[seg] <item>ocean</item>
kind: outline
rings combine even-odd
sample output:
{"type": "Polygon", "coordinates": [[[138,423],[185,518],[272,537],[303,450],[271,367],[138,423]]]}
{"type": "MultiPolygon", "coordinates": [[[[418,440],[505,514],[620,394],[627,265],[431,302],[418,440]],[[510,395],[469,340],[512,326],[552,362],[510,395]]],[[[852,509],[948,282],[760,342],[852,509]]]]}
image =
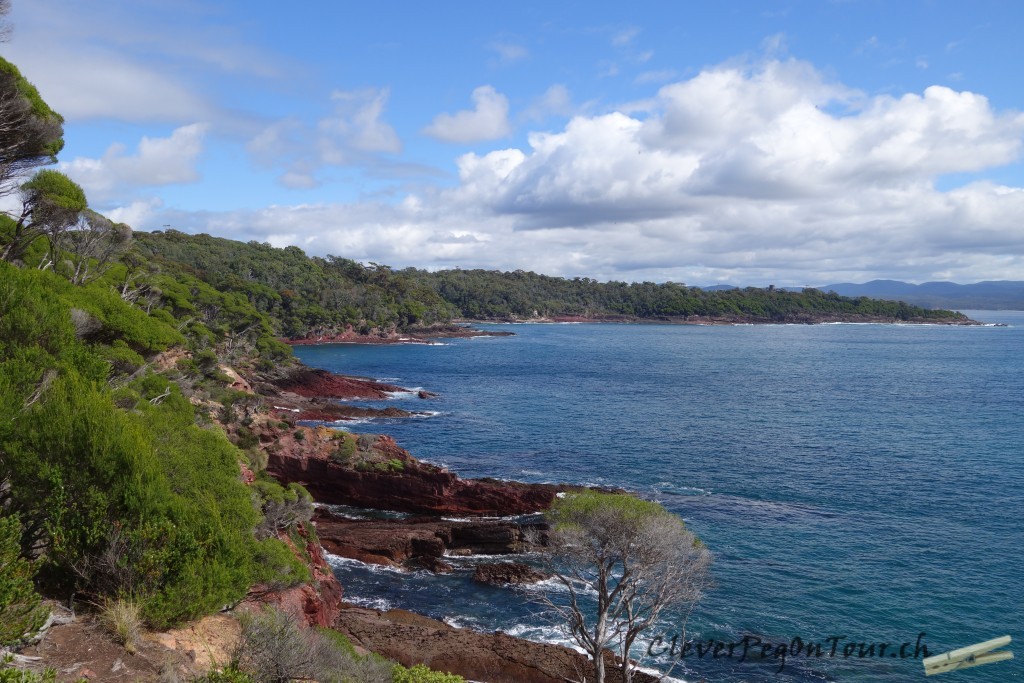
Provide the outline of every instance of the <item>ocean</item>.
{"type": "MultiPolygon", "coordinates": [[[[438,345],[323,345],[294,349],[307,365],[439,392],[437,400],[396,397],[390,404],[432,412],[428,417],[354,424],[348,429],[390,434],[419,459],[445,465],[464,476],[619,486],[660,502],[680,516],[714,553],[714,585],[686,623],[685,640],[746,643],[750,654],[740,662],[741,643],[730,657],[690,653],[671,672],[685,681],[909,681],[922,679],[924,646],[930,655],[1020,631],[1024,589],[1024,312],[967,311],[974,319],[1008,326],[961,327],[871,324],[711,326],[600,324],[529,324],[492,326],[516,336],[444,340],[438,345]],[[773,645],[768,659],[757,659],[754,641],[773,645]]],[[[539,612],[536,587],[512,590],[477,585],[469,579],[474,558],[454,560],[462,570],[447,576],[385,570],[335,558],[333,564],[350,600],[378,607],[403,607],[459,625],[556,642],[562,636],[539,612]]],[[[1024,680],[1023,652],[1016,660],[943,675],[963,682],[1024,680]]],[[[678,614],[650,633],[666,643],[683,628],[678,614]]],[[[664,652],[644,663],[663,670],[672,661],[664,652]]]]}

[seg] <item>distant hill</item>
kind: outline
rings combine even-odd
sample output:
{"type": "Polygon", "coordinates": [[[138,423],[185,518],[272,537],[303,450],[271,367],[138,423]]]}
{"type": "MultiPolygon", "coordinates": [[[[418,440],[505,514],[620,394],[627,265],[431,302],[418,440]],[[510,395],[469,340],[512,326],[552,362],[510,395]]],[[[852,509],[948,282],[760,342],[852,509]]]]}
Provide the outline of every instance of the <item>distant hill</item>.
{"type": "MultiPolygon", "coordinates": [[[[855,298],[863,296],[875,299],[898,301],[931,309],[974,310],[1024,310],[1024,281],[985,281],[972,284],[961,284],[944,281],[923,283],[919,285],[895,280],[874,280],[863,284],[843,283],[824,285],[816,288],[824,292],[834,292],[842,296],[855,298]]],[[[721,292],[738,289],[736,285],[720,284],[700,288],[709,292],[721,292]]],[[[794,292],[803,291],[803,287],[782,287],[778,289],[794,292]]]]}
{"type": "Polygon", "coordinates": [[[919,285],[893,280],[875,280],[862,284],[846,283],[830,284],[819,288],[824,291],[834,291],[840,295],[852,297],[866,296],[879,299],[896,300],[930,308],[1000,310],[1024,310],[1024,281],[985,281],[972,284],[959,284],[951,282],[927,282],[919,285]]]}

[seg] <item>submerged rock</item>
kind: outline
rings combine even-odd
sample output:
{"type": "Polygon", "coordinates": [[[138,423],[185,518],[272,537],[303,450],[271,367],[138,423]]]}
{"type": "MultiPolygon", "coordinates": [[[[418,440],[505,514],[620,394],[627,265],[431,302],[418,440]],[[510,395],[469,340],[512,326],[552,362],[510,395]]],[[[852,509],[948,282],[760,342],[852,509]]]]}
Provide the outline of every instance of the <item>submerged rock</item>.
{"type": "Polygon", "coordinates": [[[474,581],[490,585],[500,586],[512,584],[533,584],[551,577],[526,564],[517,562],[502,562],[500,563],[482,563],[477,566],[472,577],[474,581]]]}

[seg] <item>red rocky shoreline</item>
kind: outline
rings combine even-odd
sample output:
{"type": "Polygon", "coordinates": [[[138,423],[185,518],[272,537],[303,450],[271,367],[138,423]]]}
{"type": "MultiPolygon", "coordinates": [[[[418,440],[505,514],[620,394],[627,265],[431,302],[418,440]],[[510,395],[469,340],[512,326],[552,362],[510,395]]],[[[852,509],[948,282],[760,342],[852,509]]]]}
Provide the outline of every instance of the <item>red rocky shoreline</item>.
{"type": "MultiPolygon", "coordinates": [[[[450,571],[445,555],[515,556],[544,548],[547,528],[539,513],[549,508],[558,493],[574,487],[485,479],[464,479],[444,468],[418,461],[388,436],[361,436],[355,457],[339,458],[339,432],[325,427],[301,427],[294,422],[315,414],[331,418],[346,408],[337,402],[352,399],[382,400],[407,389],[398,386],[299,366],[272,380],[250,382],[272,409],[266,419],[252,427],[267,458],[266,472],[283,483],[302,483],[318,504],[312,521],[319,543],[308,542],[305,551],[317,581],[275,594],[254,595],[254,600],[273,602],[304,616],[308,624],[333,628],[349,637],[355,644],[410,666],[419,663],[485,683],[563,683],[582,674],[591,678],[593,667],[586,657],[568,648],[524,640],[500,632],[484,633],[456,627],[402,610],[380,611],[357,607],[343,601],[343,588],[334,576],[324,553],[386,566],[442,572],[450,571]],[[400,519],[352,519],[331,513],[330,504],[409,513],[400,519]]],[[[546,578],[523,563],[500,561],[482,565],[473,580],[498,585],[537,581],[546,578]]],[[[638,683],[653,683],[656,678],[639,672],[632,679],[638,683]]],[[[613,671],[608,683],[620,683],[613,671]]]]}

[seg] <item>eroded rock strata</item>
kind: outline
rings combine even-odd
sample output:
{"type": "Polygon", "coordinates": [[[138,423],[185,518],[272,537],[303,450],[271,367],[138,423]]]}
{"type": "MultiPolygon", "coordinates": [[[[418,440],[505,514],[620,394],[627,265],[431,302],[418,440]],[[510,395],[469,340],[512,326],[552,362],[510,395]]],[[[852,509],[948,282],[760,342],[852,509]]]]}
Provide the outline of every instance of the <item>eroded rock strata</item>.
{"type": "Polygon", "coordinates": [[[372,457],[360,460],[363,465],[339,462],[330,455],[319,452],[313,453],[301,442],[296,449],[282,448],[268,451],[267,471],[280,481],[300,483],[307,488],[317,502],[396,511],[451,516],[507,516],[534,513],[548,508],[558,492],[567,487],[486,479],[463,479],[443,468],[417,461],[389,437],[379,435],[373,446],[372,457]],[[393,462],[402,463],[387,469],[376,467],[393,462]]]}
{"type": "Polygon", "coordinates": [[[441,520],[436,518],[386,519],[350,519],[336,516],[321,508],[314,517],[322,545],[332,554],[368,563],[394,567],[413,564],[418,567],[432,569],[435,565],[445,572],[444,555],[511,555],[538,550],[546,543],[547,525],[542,521],[523,522],[512,520],[462,521],[441,520]]]}

